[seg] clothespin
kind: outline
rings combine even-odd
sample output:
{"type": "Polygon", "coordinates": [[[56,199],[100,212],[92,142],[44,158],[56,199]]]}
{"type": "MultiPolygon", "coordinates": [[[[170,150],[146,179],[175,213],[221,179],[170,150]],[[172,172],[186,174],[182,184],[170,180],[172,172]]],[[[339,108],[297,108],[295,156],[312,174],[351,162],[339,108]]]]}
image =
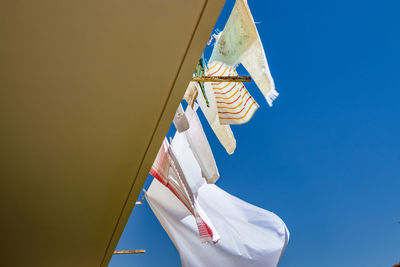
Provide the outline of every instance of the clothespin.
{"type": "Polygon", "coordinates": [[[135,205],[142,205],[143,203],[144,198],[146,193],[146,191],[147,190],[143,189],[142,190],[144,193],[141,198],[140,201],[136,201],[135,205]]]}
{"type": "Polygon", "coordinates": [[[129,250],[115,251],[113,252],[114,256],[116,254],[141,254],[146,252],[147,251],[143,249],[141,250],[129,250]]]}

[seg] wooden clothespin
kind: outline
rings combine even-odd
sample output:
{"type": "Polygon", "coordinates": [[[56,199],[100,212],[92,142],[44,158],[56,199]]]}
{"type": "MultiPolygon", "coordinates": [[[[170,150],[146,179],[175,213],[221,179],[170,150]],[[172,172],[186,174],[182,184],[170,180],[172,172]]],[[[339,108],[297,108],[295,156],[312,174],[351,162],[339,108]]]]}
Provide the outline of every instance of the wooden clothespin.
{"type": "Polygon", "coordinates": [[[194,76],[192,79],[192,81],[201,82],[251,82],[251,77],[249,76],[194,76]]]}
{"type": "Polygon", "coordinates": [[[120,251],[114,251],[113,253],[114,255],[119,254],[142,254],[146,252],[146,250],[124,250],[120,251]]]}
{"type": "MultiPolygon", "coordinates": [[[[251,82],[251,77],[249,76],[194,76],[191,81],[194,82],[251,82]]],[[[194,94],[192,99],[188,102],[188,105],[190,105],[192,109],[196,100],[198,95],[198,91],[196,90],[194,94]]]]}
{"type": "Polygon", "coordinates": [[[146,191],[143,189],[141,190],[144,192],[140,200],[141,201],[136,201],[135,205],[142,205],[143,203],[143,202],[145,195],[146,191]]]}

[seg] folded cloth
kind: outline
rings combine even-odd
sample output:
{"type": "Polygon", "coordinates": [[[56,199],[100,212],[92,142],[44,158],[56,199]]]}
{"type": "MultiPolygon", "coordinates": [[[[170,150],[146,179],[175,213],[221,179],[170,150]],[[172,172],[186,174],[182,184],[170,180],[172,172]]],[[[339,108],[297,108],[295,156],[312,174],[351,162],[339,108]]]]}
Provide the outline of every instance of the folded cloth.
{"type": "Polygon", "coordinates": [[[154,179],[145,196],[152,210],[179,252],[182,266],[228,266],[276,267],[284,251],[289,239],[289,232],[282,220],[275,214],[247,203],[229,194],[215,185],[203,184],[199,190],[197,199],[200,204],[218,230],[221,238],[219,242],[213,246],[198,242],[197,235],[196,222],[188,211],[176,197],[161,184],[154,179]]]}
{"type": "Polygon", "coordinates": [[[278,96],[268,65],[264,50],[255,24],[246,0],[237,0],[231,14],[222,32],[218,35],[209,63],[217,62],[221,62],[231,66],[235,66],[241,63],[252,77],[256,84],[263,94],[269,105],[272,105],[273,100],[278,96]]]}
{"type": "MultiPolygon", "coordinates": [[[[216,100],[218,111],[219,120],[221,124],[242,124],[248,122],[252,117],[259,106],[241,82],[212,82],[211,84],[216,100]]],[[[209,68],[206,71],[207,76],[238,76],[235,66],[229,66],[220,62],[214,62],[208,65],[209,68]]]]}
{"type": "Polygon", "coordinates": [[[218,139],[225,149],[228,154],[232,154],[236,147],[236,140],[231,129],[229,125],[221,125],[219,120],[218,113],[218,109],[216,101],[211,84],[207,82],[203,84],[208,99],[209,105],[208,107],[200,87],[196,85],[198,91],[198,95],[197,100],[200,107],[207,120],[218,139]]]}
{"type": "Polygon", "coordinates": [[[184,132],[188,143],[194,156],[197,160],[198,164],[201,168],[202,176],[206,179],[207,183],[214,183],[219,179],[219,174],[217,166],[210,146],[206,136],[199,118],[195,110],[188,106],[185,112],[187,118],[190,126],[188,130],[184,132]]]}
{"type": "Polygon", "coordinates": [[[187,130],[189,128],[189,124],[183,109],[182,105],[180,104],[175,114],[173,121],[173,123],[178,132],[182,132],[187,130]]]}
{"type": "Polygon", "coordinates": [[[197,226],[198,233],[202,242],[206,242],[215,243],[219,241],[219,236],[211,222],[198,203],[190,187],[177,158],[170,146],[167,139],[165,138],[151,169],[149,173],[171,192],[180,202],[194,218],[197,226]]]}

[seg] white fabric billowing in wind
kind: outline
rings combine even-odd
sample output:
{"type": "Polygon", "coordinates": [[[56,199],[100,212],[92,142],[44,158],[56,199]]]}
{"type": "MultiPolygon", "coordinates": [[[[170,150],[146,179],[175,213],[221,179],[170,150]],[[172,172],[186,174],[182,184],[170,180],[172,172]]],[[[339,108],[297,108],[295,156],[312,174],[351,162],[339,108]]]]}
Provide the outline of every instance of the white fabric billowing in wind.
{"type": "MultiPolygon", "coordinates": [[[[214,227],[209,219],[198,203],[194,193],[189,185],[184,172],[181,167],[180,163],[168,142],[169,141],[165,138],[162,144],[151,169],[150,174],[162,184],[169,191],[174,195],[190,214],[192,214],[197,226],[198,232],[201,242],[217,243],[220,238],[214,227]]],[[[203,179],[201,177],[197,177],[197,179],[204,183],[203,179]]],[[[196,181],[196,177],[191,177],[192,180],[196,181]]],[[[182,164],[188,164],[185,160],[182,164]]]]}
{"type": "Polygon", "coordinates": [[[218,36],[209,62],[211,63],[215,61],[222,62],[230,66],[235,66],[240,63],[244,66],[255,82],[258,87],[261,91],[266,99],[269,105],[272,105],[272,101],[279,95],[276,91],[273,79],[271,75],[263,47],[255,24],[246,0],[237,0],[231,14],[222,32],[218,36]]]}
{"type": "Polygon", "coordinates": [[[184,132],[191,149],[201,169],[202,176],[206,179],[207,183],[214,183],[219,179],[219,174],[217,166],[210,146],[200,121],[195,110],[193,110],[188,104],[185,114],[189,123],[189,129],[184,132]]]}
{"type": "Polygon", "coordinates": [[[275,214],[247,203],[229,194],[215,185],[203,183],[198,192],[197,200],[217,230],[221,238],[218,243],[213,245],[201,243],[198,238],[196,223],[193,217],[179,200],[166,188],[154,179],[146,194],[146,198],[151,208],[176,247],[180,255],[182,266],[192,267],[211,266],[221,266],[240,267],[244,266],[261,267],[276,267],[289,239],[289,233],[283,221],[275,214]]]}
{"type": "MultiPolygon", "coordinates": [[[[181,133],[177,132],[176,133],[171,143],[171,149],[183,173],[184,178],[190,189],[188,193],[192,195],[195,211],[199,214],[192,217],[199,221],[197,223],[197,228],[200,234],[202,242],[209,242],[216,243],[220,238],[218,233],[213,225],[212,221],[208,217],[206,213],[198,202],[196,196],[201,185],[204,184],[204,180],[202,176],[202,171],[196,158],[191,149],[188,141],[186,137],[186,132],[181,133]],[[200,225],[204,225],[204,228],[198,226],[200,225]]],[[[194,116],[191,114],[191,119],[194,116]]],[[[190,128],[192,127],[192,123],[190,128]]]]}
{"type": "Polygon", "coordinates": [[[197,100],[202,111],[215,134],[220,142],[226,150],[228,154],[232,154],[236,148],[236,140],[231,129],[229,125],[221,125],[219,119],[218,114],[218,110],[216,101],[211,84],[207,82],[203,84],[209,104],[208,108],[200,87],[196,85],[198,91],[198,95],[197,100]]]}

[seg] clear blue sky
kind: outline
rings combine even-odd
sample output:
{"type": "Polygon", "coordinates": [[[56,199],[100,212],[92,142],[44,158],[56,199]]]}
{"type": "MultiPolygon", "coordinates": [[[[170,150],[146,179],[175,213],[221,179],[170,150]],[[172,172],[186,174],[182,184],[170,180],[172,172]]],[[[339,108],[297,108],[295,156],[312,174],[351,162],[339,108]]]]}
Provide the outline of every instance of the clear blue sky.
{"type": "MultiPolygon", "coordinates": [[[[248,0],[264,46],[277,89],[280,94],[271,109],[254,84],[246,86],[261,106],[249,123],[233,127],[237,142],[237,151],[231,156],[226,154],[200,112],[201,119],[219,167],[221,177],[217,184],[226,191],[256,205],[274,212],[285,221],[291,233],[291,239],[279,267],[348,267],[361,266],[365,267],[390,266],[400,262],[400,121],[400,0],[367,1],[353,0],[322,1],[318,0],[257,0],[248,0]]],[[[110,266],[180,266],[179,255],[147,204],[135,207],[117,249],[146,249],[147,253],[143,255],[115,255],[110,266]]],[[[222,30],[235,1],[228,0],[216,26],[222,30]]],[[[239,74],[245,75],[244,69],[240,68],[239,74]]]]}

